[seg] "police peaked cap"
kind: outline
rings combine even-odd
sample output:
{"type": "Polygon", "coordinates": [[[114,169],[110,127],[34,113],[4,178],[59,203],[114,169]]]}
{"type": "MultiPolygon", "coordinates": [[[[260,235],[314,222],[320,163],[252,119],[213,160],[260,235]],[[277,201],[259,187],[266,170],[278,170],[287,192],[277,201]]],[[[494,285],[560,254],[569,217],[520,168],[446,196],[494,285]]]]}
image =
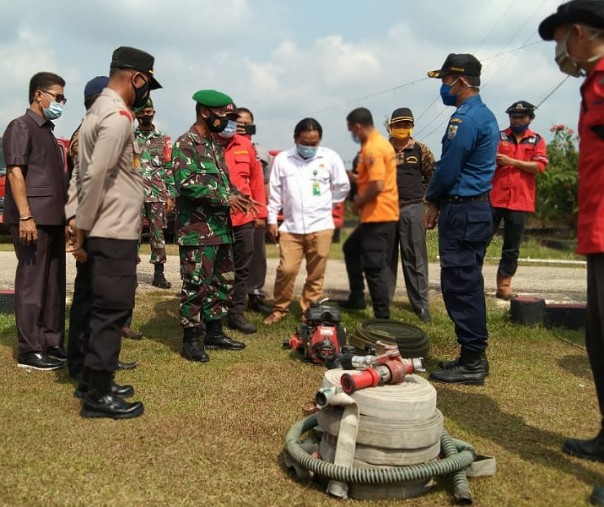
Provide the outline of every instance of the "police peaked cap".
{"type": "Polygon", "coordinates": [[[210,89],[200,90],[194,93],[192,97],[196,102],[202,105],[209,107],[225,107],[230,105],[234,102],[231,97],[219,91],[210,89]]]}
{"type": "Polygon", "coordinates": [[[413,112],[408,108],[404,107],[403,108],[399,108],[393,111],[390,118],[390,123],[401,121],[409,121],[414,122],[413,112]]]}
{"type": "Polygon", "coordinates": [[[454,74],[463,75],[472,78],[468,80],[472,86],[480,86],[480,77],[482,65],[477,58],[470,54],[455,54],[451,53],[447,57],[441,68],[441,69],[430,71],[426,74],[431,78],[441,78],[449,74],[454,74]]]}
{"type": "Polygon", "coordinates": [[[591,27],[604,29],[604,0],[572,0],[558,6],[557,12],[547,17],[540,23],[538,31],[543,40],[553,40],[555,29],[562,25],[576,23],[581,23],[591,27]]]}
{"type": "Polygon", "coordinates": [[[130,47],[123,46],[118,48],[113,52],[112,59],[110,66],[111,69],[131,69],[147,73],[151,76],[150,85],[151,90],[157,89],[162,87],[153,75],[154,57],[144,51],[130,47]]]}
{"type": "Polygon", "coordinates": [[[535,106],[526,101],[521,100],[514,103],[505,110],[506,114],[511,115],[528,115],[532,117],[536,115],[534,114],[536,107],[535,106]]]}

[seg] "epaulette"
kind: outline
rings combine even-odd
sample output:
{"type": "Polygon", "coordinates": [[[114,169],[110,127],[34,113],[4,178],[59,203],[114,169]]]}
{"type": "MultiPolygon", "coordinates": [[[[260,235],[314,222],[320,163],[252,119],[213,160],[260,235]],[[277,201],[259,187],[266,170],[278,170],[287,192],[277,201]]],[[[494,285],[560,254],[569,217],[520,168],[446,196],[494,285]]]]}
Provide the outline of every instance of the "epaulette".
{"type": "Polygon", "coordinates": [[[124,116],[127,117],[130,122],[133,122],[134,118],[132,114],[128,111],[124,109],[119,109],[119,114],[124,116]]]}

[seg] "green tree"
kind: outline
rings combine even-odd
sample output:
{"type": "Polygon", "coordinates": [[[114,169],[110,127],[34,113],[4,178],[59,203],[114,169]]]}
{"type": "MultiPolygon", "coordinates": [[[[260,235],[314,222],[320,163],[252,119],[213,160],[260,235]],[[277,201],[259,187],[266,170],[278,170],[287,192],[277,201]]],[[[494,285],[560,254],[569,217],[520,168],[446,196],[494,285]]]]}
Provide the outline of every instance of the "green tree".
{"type": "Polygon", "coordinates": [[[577,138],[573,130],[561,124],[552,126],[550,130],[554,135],[552,140],[547,147],[549,162],[545,172],[537,178],[537,191],[536,216],[541,222],[542,226],[569,227],[576,237],[576,223],[578,207],[578,173],[577,169],[578,163],[577,138]]]}

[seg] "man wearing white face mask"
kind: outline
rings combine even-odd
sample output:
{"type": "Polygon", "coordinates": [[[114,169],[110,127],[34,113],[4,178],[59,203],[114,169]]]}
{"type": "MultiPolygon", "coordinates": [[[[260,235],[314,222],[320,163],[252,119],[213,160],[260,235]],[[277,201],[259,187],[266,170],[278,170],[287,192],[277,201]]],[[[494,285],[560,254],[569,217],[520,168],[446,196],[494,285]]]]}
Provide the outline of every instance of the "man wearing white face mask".
{"type": "Polygon", "coordinates": [[[307,275],[300,304],[303,312],[314,301],[318,300],[321,294],[328,255],[331,245],[334,227],[332,213],[333,205],[343,201],[351,188],[341,157],[333,150],[320,146],[323,128],[314,118],[305,118],[298,123],[294,130],[295,147],[276,156],[270,178],[268,214],[268,232],[280,244],[280,259],[275,282],[273,311],[264,322],[267,326],[275,324],[285,317],[293,297],[294,283],[304,256],[306,260],[307,275]],[[277,224],[277,215],[283,207],[283,222],[280,229],[277,224]]]}
{"type": "Polygon", "coordinates": [[[64,208],[67,192],[62,154],[53,132],[53,120],[59,118],[66,100],[64,93],[65,81],[58,75],[47,72],[40,72],[31,77],[29,89],[29,107],[24,115],[10,122],[3,136],[3,146],[7,170],[4,222],[9,225],[18,262],[15,278],[15,311],[18,340],[18,366],[40,370],[60,369],[67,356],[63,347],[65,329],[64,322],[65,300],[65,217],[64,208]]]}
{"type": "MultiPolygon", "coordinates": [[[[256,219],[267,219],[266,205],[262,204],[257,207],[257,213],[243,213],[233,208],[230,213],[233,229],[233,256],[235,271],[235,278],[227,322],[229,327],[247,334],[251,334],[257,331],[256,327],[246,319],[244,314],[246,305],[248,280],[250,275],[250,263],[255,249],[254,240],[254,223],[256,219]]],[[[239,116],[235,104],[228,104],[226,108],[229,121],[225,129],[221,132],[213,134],[214,139],[223,146],[225,153],[225,159],[231,183],[242,193],[248,195],[254,200],[260,203],[266,203],[263,171],[252,142],[246,137],[236,133],[238,126],[237,120],[239,116]]]]}
{"type": "MultiPolygon", "coordinates": [[[[602,156],[604,149],[604,0],[573,0],[558,7],[557,12],[544,19],[538,29],[543,40],[556,40],[555,60],[562,72],[577,77],[585,74],[586,78],[581,87],[582,99],[579,122],[579,185],[578,242],[577,253],[587,256],[587,318],[585,334],[586,347],[595,383],[601,418],[601,427],[597,437],[587,440],[567,439],[562,447],[565,452],[582,458],[604,462],[604,197],[604,160],[602,156]]],[[[592,503],[604,506],[604,487],[600,486],[595,489],[591,499],[592,503]]]]}

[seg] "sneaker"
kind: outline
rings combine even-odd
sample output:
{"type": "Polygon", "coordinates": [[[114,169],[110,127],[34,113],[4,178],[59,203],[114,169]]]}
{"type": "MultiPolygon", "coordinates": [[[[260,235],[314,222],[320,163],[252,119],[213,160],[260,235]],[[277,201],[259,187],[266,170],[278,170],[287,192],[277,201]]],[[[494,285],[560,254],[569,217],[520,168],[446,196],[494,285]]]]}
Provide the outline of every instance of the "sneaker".
{"type": "Polygon", "coordinates": [[[234,329],[246,334],[252,334],[257,332],[257,328],[247,320],[243,314],[229,314],[227,324],[230,329],[234,329]]]}
{"type": "Polygon", "coordinates": [[[286,314],[281,312],[275,311],[270,315],[263,321],[264,325],[270,326],[275,324],[279,322],[285,318],[286,314]]]}
{"type": "Polygon", "coordinates": [[[18,367],[38,370],[43,371],[61,369],[64,363],[63,361],[43,355],[40,353],[32,352],[18,357],[18,367]]]}

